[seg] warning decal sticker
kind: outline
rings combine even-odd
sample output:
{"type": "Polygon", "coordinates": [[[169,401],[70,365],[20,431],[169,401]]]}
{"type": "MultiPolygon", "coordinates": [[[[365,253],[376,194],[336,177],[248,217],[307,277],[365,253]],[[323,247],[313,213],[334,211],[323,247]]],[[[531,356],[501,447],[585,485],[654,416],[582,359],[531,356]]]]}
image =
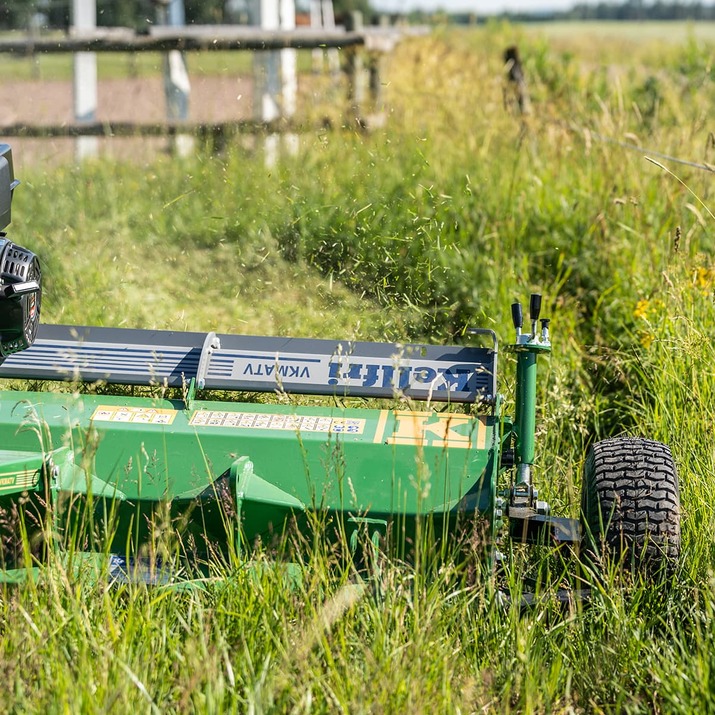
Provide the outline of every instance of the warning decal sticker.
{"type": "Polygon", "coordinates": [[[188,424],[199,427],[226,427],[248,429],[284,430],[308,432],[363,434],[365,428],[366,420],[357,418],[335,418],[324,416],[249,413],[205,410],[194,412],[188,424]]]}
{"type": "Polygon", "coordinates": [[[28,488],[36,486],[40,474],[39,470],[25,470],[18,472],[4,473],[0,474],[0,492],[10,490],[15,490],[28,488]]]}
{"type": "Polygon", "coordinates": [[[486,417],[473,418],[468,415],[451,413],[418,412],[401,410],[394,410],[394,426],[388,428],[386,419],[381,419],[374,439],[376,443],[429,446],[443,448],[474,448],[482,450],[486,448],[486,417]]]}
{"type": "Polygon", "coordinates": [[[95,410],[91,418],[94,421],[131,423],[136,424],[146,424],[167,425],[172,424],[177,413],[177,410],[155,408],[139,407],[113,406],[98,406],[95,410]]]}

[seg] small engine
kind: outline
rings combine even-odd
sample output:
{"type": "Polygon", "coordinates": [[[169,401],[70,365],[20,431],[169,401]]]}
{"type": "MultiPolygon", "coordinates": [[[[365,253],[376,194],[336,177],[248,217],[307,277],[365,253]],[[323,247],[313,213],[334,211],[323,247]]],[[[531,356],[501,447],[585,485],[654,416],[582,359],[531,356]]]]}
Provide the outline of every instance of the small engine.
{"type": "Polygon", "coordinates": [[[7,356],[30,347],[34,341],[38,332],[41,301],[41,272],[39,262],[35,254],[9,240],[4,232],[11,220],[11,207],[13,191],[19,183],[14,177],[11,148],[7,145],[0,144],[0,362],[7,356]]]}

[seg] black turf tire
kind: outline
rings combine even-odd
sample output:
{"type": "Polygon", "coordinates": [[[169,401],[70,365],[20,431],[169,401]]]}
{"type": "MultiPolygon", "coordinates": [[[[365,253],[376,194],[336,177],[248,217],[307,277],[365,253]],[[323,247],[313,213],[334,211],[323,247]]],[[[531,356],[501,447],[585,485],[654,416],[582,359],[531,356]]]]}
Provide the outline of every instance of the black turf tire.
{"type": "Polygon", "coordinates": [[[671,567],[677,562],[680,552],[680,507],[678,477],[669,446],[648,439],[620,437],[597,442],[590,447],[585,464],[582,497],[582,517],[586,547],[600,556],[607,552],[629,564],[637,565],[646,564],[650,567],[671,567]]]}

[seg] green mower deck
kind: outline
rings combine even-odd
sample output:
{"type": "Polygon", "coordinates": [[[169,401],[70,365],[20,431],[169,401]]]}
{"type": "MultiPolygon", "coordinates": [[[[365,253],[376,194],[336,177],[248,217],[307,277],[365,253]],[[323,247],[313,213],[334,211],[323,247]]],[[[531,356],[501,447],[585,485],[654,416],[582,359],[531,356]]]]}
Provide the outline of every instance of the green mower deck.
{"type": "MultiPolygon", "coordinates": [[[[291,349],[270,354],[261,338],[186,334],[43,326],[33,347],[7,359],[0,369],[2,377],[69,378],[81,381],[97,380],[111,361],[110,381],[129,363],[121,378],[134,384],[154,385],[162,372],[164,383],[187,385],[183,399],[14,391],[0,394],[0,440],[14,451],[0,451],[0,503],[9,513],[20,498],[34,504],[38,526],[49,503],[57,517],[69,511],[84,512],[91,501],[95,531],[105,535],[105,547],[119,554],[139,554],[151,537],[155,514],[170,505],[171,520],[182,524],[180,537],[204,558],[213,549],[224,549],[235,531],[244,546],[280,540],[292,525],[305,525],[307,512],[325,514],[329,533],[348,539],[363,526],[388,538],[403,555],[414,536],[416,519],[429,515],[436,535],[445,535],[479,517],[484,545],[493,541],[501,421],[498,398],[490,394],[496,349],[402,346],[401,365],[394,345],[281,340],[291,349]],[[289,387],[292,374],[318,376],[321,360],[329,379],[339,381],[341,395],[375,393],[381,398],[390,379],[389,391],[459,400],[480,395],[489,412],[481,415],[400,404],[393,409],[301,406],[200,400],[193,397],[197,376],[184,371],[204,365],[203,383],[226,388],[235,374],[242,390],[252,378],[263,389],[280,389],[265,373],[284,373],[283,392],[289,387]],[[214,378],[214,364],[220,365],[225,376],[214,378]],[[205,345],[211,345],[210,355],[201,355],[205,345]]],[[[301,384],[303,391],[321,393],[326,386],[320,381],[301,384]]],[[[11,562],[23,556],[20,548],[4,557],[11,562]]]]}

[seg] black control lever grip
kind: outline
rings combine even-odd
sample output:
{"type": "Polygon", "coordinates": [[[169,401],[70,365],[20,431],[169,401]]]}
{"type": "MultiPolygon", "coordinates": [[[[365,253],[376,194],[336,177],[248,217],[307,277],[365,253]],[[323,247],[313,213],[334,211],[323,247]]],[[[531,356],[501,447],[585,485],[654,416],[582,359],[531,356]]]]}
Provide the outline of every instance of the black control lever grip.
{"type": "Polygon", "coordinates": [[[537,321],[539,317],[541,309],[542,296],[539,294],[531,294],[530,301],[530,317],[532,321],[537,321]]]}
{"type": "Polygon", "coordinates": [[[512,304],[511,308],[513,325],[515,329],[521,329],[523,325],[523,315],[522,308],[521,304],[517,302],[512,304]]]}

